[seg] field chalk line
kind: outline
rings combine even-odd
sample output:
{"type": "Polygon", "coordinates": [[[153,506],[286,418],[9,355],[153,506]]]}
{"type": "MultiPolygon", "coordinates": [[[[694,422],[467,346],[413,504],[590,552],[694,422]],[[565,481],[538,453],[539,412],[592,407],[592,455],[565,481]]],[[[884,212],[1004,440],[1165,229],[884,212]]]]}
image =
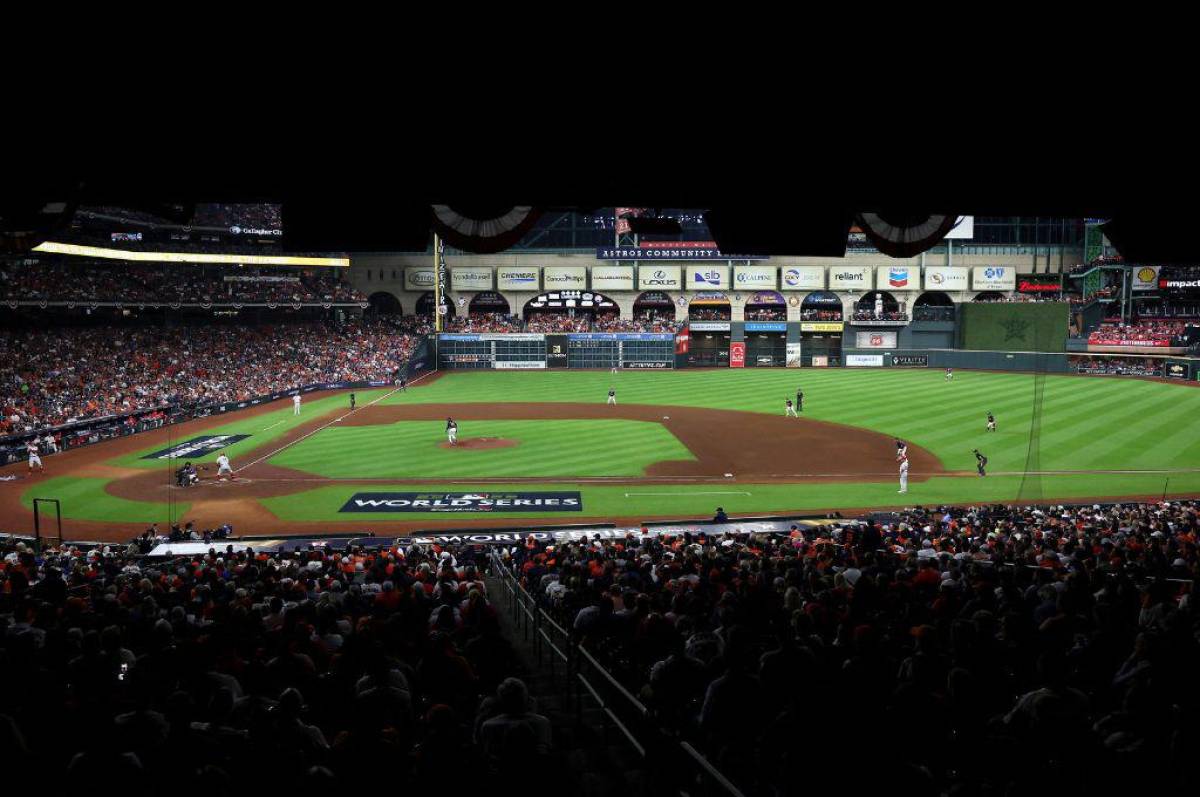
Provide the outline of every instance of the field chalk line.
{"type": "Polygon", "coordinates": [[[751,496],[752,493],[744,491],[686,491],[682,492],[624,493],[625,498],[633,497],[656,496],[686,496],[709,495],[736,495],[751,496]]]}
{"type": "Polygon", "coordinates": [[[285,420],[281,420],[259,431],[267,431],[281,424],[285,423],[285,420]]]}
{"type": "MultiPolygon", "coordinates": [[[[343,420],[363,408],[372,406],[400,391],[400,387],[394,387],[391,391],[366,404],[351,410],[293,441],[235,470],[235,474],[240,473],[255,465],[260,463],[305,440],[328,427],[343,420]]],[[[426,376],[437,371],[429,371],[413,380],[408,386],[414,385],[426,376]]]]}

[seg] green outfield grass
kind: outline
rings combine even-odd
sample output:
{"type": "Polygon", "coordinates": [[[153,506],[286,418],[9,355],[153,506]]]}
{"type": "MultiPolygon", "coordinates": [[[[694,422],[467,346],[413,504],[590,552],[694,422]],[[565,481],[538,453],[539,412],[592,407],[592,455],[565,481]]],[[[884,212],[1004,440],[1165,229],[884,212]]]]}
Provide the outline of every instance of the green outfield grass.
{"type": "Polygon", "coordinates": [[[518,477],[591,476],[643,476],[646,466],[664,460],[695,460],[690,451],[661,424],[634,420],[578,420],[464,422],[460,427],[460,441],[485,434],[518,443],[515,447],[471,450],[441,447],[446,440],[443,421],[410,421],[368,426],[333,426],[267,460],[273,464],[327,477],[346,478],[466,478],[499,475],[518,477]]]}
{"type": "MultiPolygon", "coordinates": [[[[314,400],[302,400],[301,416],[296,416],[289,398],[285,408],[255,416],[238,418],[236,413],[231,416],[220,416],[214,419],[214,426],[201,433],[175,434],[174,445],[196,436],[246,434],[247,438],[224,448],[210,453],[187,457],[190,462],[213,462],[222,451],[229,456],[235,468],[239,465],[237,457],[281,437],[294,428],[339,409],[349,410],[348,391],[314,400]],[[222,424],[221,418],[233,418],[222,424]]],[[[147,469],[164,468],[167,460],[143,458],[147,455],[168,447],[164,442],[146,447],[132,454],[112,459],[109,464],[118,466],[147,469]]],[[[386,389],[356,391],[357,406],[361,407],[369,402],[386,394],[386,389]]]]}
{"type": "MultiPolygon", "coordinates": [[[[553,518],[554,514],[342,514],[337,511],[355,491],[430,490],[404,482],[419,477],[463,478],[463,483],[446,489],[494,491],[580,490],[584,500],[584,512],[558,515],[565,522],[573,516],[706,516],[719,504],[739,515],[809,508],[852,508],[914,504],[1029,501],[1056,498],[1200,493],[1200,442],[1200,390],[1188,386],[1119,378],[1045,376],[1040,416],[1040,447],[1029,457],[1035,381],[1033,375],[961,371],[947,384],[942,371],[919,369],[748,369],[651,372],[454,372],[385,399],[386,404],[462,402],[603,402],[611,384],[621,403],[692,406],[781,414],[783,403],[799,386],[805,391],[804,417],[861,427],[901,437],[932,452],[950,471],[972,471],[976,446],[990,458],[990,473],[1023,472],[1031,461],[1044,471],[1161,470],[1166,473],[1116,474],[1075,473],[1037,476],[939,477],[911,484],[907,496],[897,496],[895,482],[790,485],[704,484],[636,487],[555,482],[553,476],[637,474],[651,461],[686,457],[675,437],[653,424],[668,440],[634,428],[596,433],[604,445],[579,445],[576,439],[537,431],[545,422],[491,422],[481,434],[509,436],[496,430],[498,424],[530,424],[510,433],[521,441],[517,448],[448,453],[435,445],[444,438],[441,422],[432,423],[424,447],[396,444],[412,429],[425,436],[424,421],[373,427],[331,427],[276,456],[275,463],[329,477],[397,479],[396,485],[331,485],[261,502],[280,519],[303,521],[356,521],[368,529],[374,521],[536,517],[553,518]],[[543,477],[540,485],[471,485],[471,477],[543,477]],[[995,412],[1000,432],[985,432],[985,414],[995,412]],[[588,462],[588,473],[571,471],[588,462]]],[[[64,501],[64,514],[75,517],[139,522],[160,519],[163,505],[118,500],[103,493],[104,480],[63,478],[40,483],[35,494],[51,498],[50,486],[73,500],[64,501]]],[[[305,415],[295,420],[289,408],[251,419],[214,424],[214,433],[249,433],[254,436],[230,449],[232,457],[272,440],[297,424],[346,406],[345,395],[305,403],[305,415]]],[[[138,467],[162,467],[134,455],[113,463],[138,467]]],[[[604,424],[648,425],[614,420],[604,424]]]]}
{"type": "MultiPolygon", "coordinates": [[[[103,490],[110,479],[66,476],[49,478],[22,494],[22,503],[28,508],[32,509],[34,498],[51,498],[60,500],[64,518],[101,522],[140,523],[164,522],[167,507],[165,503],[134,501],[110,495],[103,490]]],[[[183,502],[171,505],[172,515],[176,518],[181,517],[190,511],[190,503],[183,502]]],[[[43,522],[52,522],[52,518],[43,522]]],[[[42,511],[47,511],[44,505],[42,511]]]]}

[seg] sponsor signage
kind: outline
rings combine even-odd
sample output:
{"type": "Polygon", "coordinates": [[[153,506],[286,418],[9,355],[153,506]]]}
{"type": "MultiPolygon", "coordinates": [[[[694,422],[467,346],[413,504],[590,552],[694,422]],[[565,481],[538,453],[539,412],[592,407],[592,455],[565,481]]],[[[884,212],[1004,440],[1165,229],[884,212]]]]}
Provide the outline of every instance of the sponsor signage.
{"type": "Polygon", "coordinates": [[[1151,291],[1159,288],[1160,267],[1156,266],[1139,266],[1132,269],[1132,290],[1137,291],[1151,291]]]}
{"type": "Polygon", "coordinates": [[[599,291],[634,291],[634,270],[632,266],[593,266],[591,270],[591,289],[599,291]]]}
{"type": "Polygon", "coordinates": [[[456,291],[476,291],[491,290],[493,286],[494,271],[489,268],[456,268],[450,269],[451,279],[451,288],[456,291]]]}
{"type": "Polygon", "coordinates": [[[703,290],[724,289],[730,287],[729,278],[729,266],[707,265],[705,266],[690,266],[686,268],[687,278],[686,276],[687,287],[691,290],[703,290]]]}
{"type": "Polygon", "coordinates": [[[542,269],[542,282],[545,290],[562,289],[575,289],[582,290],[587,288],[587,273],[586,268],[581,266],[559,267],[548,267],[542,269]]]}
{"type": "Polygon", "coordinates": [[[892,355],[892,365],[900,367],[928,367],[928,355],[892,355]]]}
{"type": "Polygon", "coordinates": [[[743,289],[768,289],[775,290],[778,286],[778,276],[777,269],[772,266],[735,266],[733,282],[736,288],[743,289]]]}
{"type": "Polygon", "coordinates": [[[548,366],[545,360],[539,361],[493,361],[493,369],[510,370],[527,370],[544,369],[548,366]]]}
{"type": "Polygon", "coordinates": [[[986,266],[972,268],[971,277],[972,290],[1001,291],[1012,291],[1016,289],[1016,270],[1010,267],[986,266]]]}
{"type": "Polygon", "coordinates": [[[829,288],[835,290],[869,290],[873,288],[873,269],[869,266],[856,267],[837,266],[829,268],[829,288]]]}
{"type": "Polygon", "coordinates": [[[781,268],[781,281],[783,290],[796,291],[822,290],[826,287],[825,278],[825,268],[818,266],[792,266],[781,268]]]}
{"type": "Polygon", "coordinates": [[[540,512],[582,511],[582,501],[580,492],[366,492],[354,494],[338,511],[345,513],[435,512],[444,513],[464,512],[477,513],[502,512],[540,512]]]}
{"type": "Polygon", "coordinates": [[[1185,280],[1175,279],[1159,279],[1159,287],[1163,289],[1195,289],[1200,288],[1200,279],[1185,280]]]}
{"type": "Polygon", "coordinates": [[[427,291],[435,289],[436,275],[435,270],[431,267],[408,267],[404,269],[404,289],[412,291],[427,291]]]}
{"type": "Polygon", "coordinates": [[[721,322],[695,321],[697,322],[689,322],[690,331],[717,331],[726,332],[730,331],[730,322],[725,321],[721,322]]]}
{"type": "Polygon", "coordinates": [[[744,342],[734,342],[730,344],[729,368],[745,368],[745,362],[746,346],[744,342]]]}
{"type": "Polygon", "coordinates": [[[1189,370],[1187,365],[1176,362],[1171,362],[1166,365],[1165,374],[1168,378],[1183,379],[1188,379],[1189,375],[1189,370]]]}
{"type": "Polygon", "coordinates": [[[918,266],[896,265],[889,266],[877,266],[876,271],[876,286],[882,290],[916,290],[919,286],[920,270],[918,266]]]}
{"type": "Polygon", "coordinates": [[[925,271],[924,287],[928,290],[951,291],[963,291],[968,289],[968,269],[960,267],[926,266],[925,271]]]}
{"type": "Polygon", "coordinates": [[[540,291],[539,269],[535,267],[501,267],[496,270],[497,282],[497,289],[502,291],[506,290],[513,291],[540,291]]]}
{"type": "Polygon", "coordinates": [[[545,337],[544,333],[484,333],[478,335],[478,339],[482,341],[512,341],[516,340],[539,341],[544,340],[545,337]]]}
{"type": "Polygon", "coordinates": [[[801,322],[801,332],[836,332],[841,333],[844,329],[844,322],[801,322]]]}
{"type": "Polygon", "coordinates": [[[837,294],[826,291],[822,291],[812,293],[805,297],[801,306],[810,307],[831,307],[835,306],[841,308],[842,304],[842,300],[837,294]]]}
{"type": "Polygon", "coordinates": [[[893,331],[863,332],[859,331],[856,335],[856,348],[885,349],[893,349],[897,347],[897,332],[893,331]]]}
{"type": "Polygon", "coordinates": [[[1017,291],[1024,293],[1056,293],[1061,291],[1062,287],[1059,278],[1034,275],[1018,276],[1017,291]]]}
{"type": "Polygon", "coordinates": [[[787,332],[787,322],[746,322],[744,328],[746,332],[787,332]]]}
{"type": "Polygon", "coordinates": [[[642,341],[671,341],[676,336],[672,333],[568,333],[566,337],[570,340],[592,340],[625,341],[637,340],[642,341]]]}
{"type": "Polygon", "coordinates": [[[143,456],[142,459],[183,459],[197,458],[227,447],[251,436],[242,434],[240,435],[208,435],[196,437],[167,448],[143,456]]]}
{"type": "Polygon", "coordinates": [[[627,369],[663,369],[670,368],[672,364],[665,361],[622,361],[621,367],[627,369]]]}
{"type": "Polygon", "coordinates": [[[682,288],[681,274],[682,268],[679,266],[654,265],[650,266],[638,266],[638,285],[640,290],[678,290],[682,288]]]}
{"type": "Polygon", "coordinates": [[[760,291],[756,292],[749,297],[746,302],[747,305],[772,305],[777,306],[786,304],[783,295],[775,291],[760,291]]]}
{"type": "Polygon", "coordinates": [[[596,252],[596,260],[635,260],[639,261],[656,260],[735,260],[741,261],[756,260],[767,260],[767,256],[736,254],[730,254],[719,251],[714,242],[655,242],[636,247],[613,247],[598,248],[596,252]]]}
{"type": "Polygon", "coordinates": [[[801,356],[802,352],[800,343],[796,342],[794,343],[790,342],[786,344],[786,367],[793,367],[797,368],[801,366],[801,356]]]}
{"type": "Polygon", "coordinates": [[[883,360],[883,355],[846,355],[845,360],[845,365],[849,367],[882,367],[884,363],[883,360]]]}
{"type": "Polygon", "coordinates": [[[1172,342],[1165,340],[1132,340],[1116,337],[1109,337],[1093,334],[1088,340],[1089,346],[1106,346],[1136,348],[1169,348],[1172,342]]]}

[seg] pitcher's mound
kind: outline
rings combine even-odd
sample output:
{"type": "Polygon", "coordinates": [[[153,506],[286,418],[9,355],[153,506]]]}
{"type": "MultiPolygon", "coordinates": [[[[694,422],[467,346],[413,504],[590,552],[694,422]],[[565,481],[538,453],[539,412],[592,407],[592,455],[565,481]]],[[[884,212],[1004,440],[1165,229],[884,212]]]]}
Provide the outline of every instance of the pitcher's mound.
{"type": "Polygon", "coordinates": [[[465,438],[458,441],[457,445],[453,446],[447,441],[440,443],[440,448],[451,448],[475,450],[480,450],[500,448],[513,447],[517,445],[519,441],[496,437],[477,437],[475,438],[465,438]]]}

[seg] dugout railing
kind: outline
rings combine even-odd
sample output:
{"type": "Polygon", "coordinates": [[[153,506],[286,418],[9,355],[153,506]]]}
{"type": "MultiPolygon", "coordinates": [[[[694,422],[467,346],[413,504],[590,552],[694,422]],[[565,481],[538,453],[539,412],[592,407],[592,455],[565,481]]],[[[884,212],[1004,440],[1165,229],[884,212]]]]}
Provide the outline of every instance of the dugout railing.
{"type": "Polygon", "coordinates": [[[684,795],[707,794],[722,797],[742,797],[743,793],[688,741],[669,734],[660,727],[650,709],[614,677],[574,635],[554,619],[520,583],[496,553],[492,552],[489,558],[492,576],[504,586],[499,598],[525,642],[531,645],[538,666],[549,675],[551,682],[570,708],[576,724],[598,719],[607,743],[618,739],[641,766],[648,781],[647,792],[684,795]]]}

